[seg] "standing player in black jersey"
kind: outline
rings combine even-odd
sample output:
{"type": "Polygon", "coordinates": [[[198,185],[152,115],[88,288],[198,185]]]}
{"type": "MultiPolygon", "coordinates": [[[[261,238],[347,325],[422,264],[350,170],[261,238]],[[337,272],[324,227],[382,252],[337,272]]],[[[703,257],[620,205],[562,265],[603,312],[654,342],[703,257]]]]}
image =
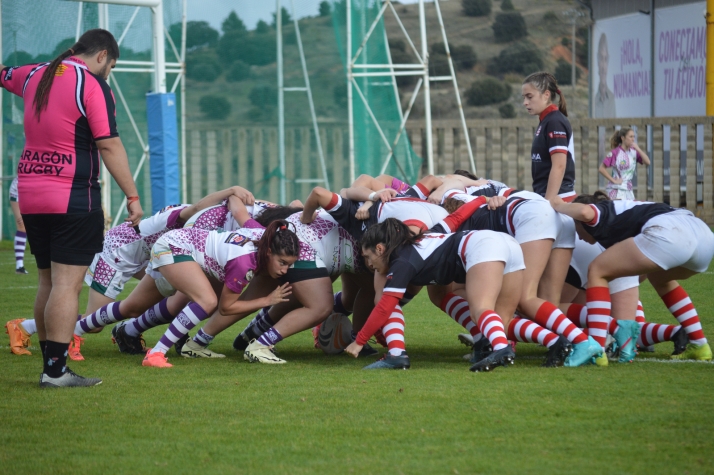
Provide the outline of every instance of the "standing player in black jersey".
{"type": "MultiPolygon", "coordinates": [[[[525,267],[521,250],[516,241],[508,235],[491,231],[467,231],[450,234],[426,233],[413,234],[406,225],[397,219],[390,218],[369,228],[360,240],[366,265],[375,270],[375,288],[378,294],[379,302],[358,334],[356,339],[345,351],[356,357],[368,339],[383,326],[394,312],[402,312],[398,304],[409,284],[424,286],[429,284],[446,285],[454,282],[466,284],[467,299],[473,315],[480,315],[475,321],[482,332],[491,343],[494,352],[471,367],[471,371],[487,371],[497,366],[511,364],[516,356],[507,340],[501,314],[510,316],[515,311],[522,282],[522,271],[525,267]]],[[[385,360],[403,360],[402,365],[395,361],[387,367],[408,369],[408,356],[404,353],[399,356],[386,355],[385,360]]]]}
{"type": "MultiPolygon", "coordinates": [[[[574,145],[572,129],[567,117],[567,106],[565,98],[558,87],[556,79],[550,74],[545,72],[539,72],[529,75],[524,81],[522,87],[523,104],[531,115],[537,115],[540,121],[533,140],[531,152],[532,164],[533,191],[551,202],[558,196],[565,201],[572,201],[576,195],[574,188],[575,178],[574,145]],[[557,94],[559,101],[557,106],[553,103],[557,94]]],[[[543,284],[539,289],[539,296],[558,306],[560,302],[560,295],[570,261],[575,240],[570,248],[553,249],[553,255],[543,275],[543,284]],[[559,287],[561,291],[549,292],[544,289],[554,289],[559,287]]],[[[560,216],[568,233],[574,233],[574,225],[571,219],[565,216],[560,216]]]]}
{"type": "MultiPolygon", "coordinates": [[[[575,204],[556,199],[554,207],[558,212],[566,214],[576,220],[576,229],[581,239],[592,244],[597,242],[607,249],[592,261],[588,269],[587,291],[588,323],[593,319],[610,317],[611,305],[608,282],[619,277],[645,274],[672,314],[684,328],[690,341],[687,350],[672,358],[685,359],[712,360],[712,352],[702,329],[698,314],[687,293],[677,282],[707,270],[714,254],[714,236],[708,226],[687,210],[674,208],[663,203],[628,201],[610,201],[604,193],[599,192],[594,195],[583,195],[577,198],[575,204]]],[[[635,355],[635,344],[640,331],[633,314],[631,320],[618,320],[619,329],[615,336],[621,351],[620,361],[631,361],[635,355]]]]}

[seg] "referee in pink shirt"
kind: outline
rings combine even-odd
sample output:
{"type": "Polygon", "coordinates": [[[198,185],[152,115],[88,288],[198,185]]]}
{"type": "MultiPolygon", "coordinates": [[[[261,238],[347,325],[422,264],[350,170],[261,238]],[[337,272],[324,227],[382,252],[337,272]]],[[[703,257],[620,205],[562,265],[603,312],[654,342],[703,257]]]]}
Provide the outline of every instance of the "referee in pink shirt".
{"type": "Polygon", "coordinates": [[[93,386],[101,383],[101,379],[80,377],[66,366],[67,352],[78,314],[78,299],[85,273],[95,254],[102,250],[104,222],[99,181],[100,157],[127,198],[128,220],[135,226],[143,215],[136,187],[129,168],[127,155],[116,128],[114,95],[106,81],[119,56],[118,44],[110,31],[94,29],[84,33],[74,45],[51,62],[14,67],[4,67],[0,73],[0,86],[24,99],[25,146],[17,169],[21,212],[27,231],[27,237],[38,267],[39,285],[34,308],[44,365],[39,387],[93,386]]]}

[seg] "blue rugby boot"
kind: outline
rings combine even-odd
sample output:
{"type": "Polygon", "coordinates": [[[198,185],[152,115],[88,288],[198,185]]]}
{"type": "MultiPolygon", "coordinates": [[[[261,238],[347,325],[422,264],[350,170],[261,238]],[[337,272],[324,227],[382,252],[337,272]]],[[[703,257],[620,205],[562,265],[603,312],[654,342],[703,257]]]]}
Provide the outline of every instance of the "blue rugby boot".
{"type": "Polygon", "coordinates": [[[617,322],[619,330],[613,334],[620,352],[618,360],[621,363],[625,363],[632,362],[636,356],[636,344],[640,331],[640,326],[635,320],[618,320],[617,322]]]}
{"type": "Polygon", "coordinates": [[[410,368],[410,361],[406,351],[402,351],[401,355],[397,356],[387,353],[381,358],[375,362],[363,368],[364,370],[379,369],[399,369],[406,370],[410,368]]]}
{"type": "Polygon", "coordinates": [[[603,355],[603,349],[591,335],[588,340],[577,344],[573,345],[573,350],[566,360],[564,364],[565,367],[575,367],[584,365],[584,364],[592,362],[593,357],[597,358],[603,355]]]}

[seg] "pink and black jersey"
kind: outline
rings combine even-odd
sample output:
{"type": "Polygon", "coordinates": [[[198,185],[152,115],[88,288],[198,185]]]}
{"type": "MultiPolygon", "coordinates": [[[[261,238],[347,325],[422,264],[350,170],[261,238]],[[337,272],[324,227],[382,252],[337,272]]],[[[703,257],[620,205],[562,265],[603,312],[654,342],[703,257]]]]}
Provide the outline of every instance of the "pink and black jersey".
{"type": "Polygon", "coordinates": [[[583,228],[603,247],[608,248],[619,242],[638,235],[647,221],[659,215],[676,211],[676,209],[664,203],[646,202],[623,200],[603,201],[589,205],[595,213],[593,220],[584,224],[583,228]]]}
{"type": "Polygon", "coordinates": [[[48,105],[38,119],[34,111],[34,99],[38,84],[49,63],[35,64],[3,69],[0,73],[0,85],[10,92],[24,98],[24,126],[26,141],[18,167],[18,188],[23,197],[20,207],[23,214],[51,214],[86,213],[101,209],[99,177],[100,163],[96,141],[118,136],[115,115],[115,101],[111,89],[104,79],[91,73],[84,62],[75,57],[69,57],[58,66],[49,95],[48,105]]]}
{"type": "Polygon", "coordinates": [[[574,189],[575,179],[574,145],[572,129],[568,119],[559,111],[557,106],[551,105],[540,114],[540,122],[534,137],[531,150],[532,164],[533,191],[541,196],[545,196],[552,166],[551,155],[555,153],[566,153],[566,168],[558,194],[565,200],[577,196],[574,189]]]}

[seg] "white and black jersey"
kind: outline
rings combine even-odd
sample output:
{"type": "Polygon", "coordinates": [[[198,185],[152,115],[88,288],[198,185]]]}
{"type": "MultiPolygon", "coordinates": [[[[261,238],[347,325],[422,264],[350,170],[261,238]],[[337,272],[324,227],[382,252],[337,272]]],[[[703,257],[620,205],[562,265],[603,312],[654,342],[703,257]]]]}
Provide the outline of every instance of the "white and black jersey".
{"type": "Polygon", "coordinates": [[[374,205],[369,208],[369,216],[367,220],[357,220],[355,217],[356,212],[363,203],[341,197],[339,194],[333,193],[332,199],[325,209],[335,220],[344,229],[356,240],[360,240],[368,228],[372,225],[377,223],[377,216],[379,211],[379,207],[374,205]]]}
{"type": "Polygon", "coordinates": [[[566,153],[566,168],[558,195],[565,199],[576,195],[574,190],[575,178],[574,143],[571,125],[566,117],[554,106],[549,106],[541,115],[541,119],[533,140],[531,152],[532,164],[533,191],[541,196],[545,196],[552,166],[551,155],[555,153],[566,153]]]}
{"type": "Polygon", "coordinates": [[[676,209],[664,203],[645,202],[625,200],[603,201],[589,205],[595,213],[593,220],[584,224],[583,228],[599,243],[607,249],[617,243],[640,234],[641,230],[645,223],[656,216],[672,212],[676,209]]]}
{"type": "Polygon", "coordinates": [[[505,190],[510,189],[506,184],[493,180],[489,180],[486,184],[479,186],[467,186],[465,189],[465,193],[474,196],[485,196],[489,197],[498,196],[502,194],[505,190]]]}
{"type": "MultiPolygon", "coordinates": [[[[520,205],[528,199],[518,196],[519,190],[506,189],[512,191],[503,206],[501,206],[494,210],[489,210],[487,204],[481,205],[472,215],[463,221],[455,231],[490,230],[500,232],[515,236],[515,230],[513,224],[513,218],[514,214],[520,205]]],[[[437,232],[448,232],[449,230],[444,228],[442,224],[438,224],[431,230],[437,232]]]]}
{"type": "Polygon", "coordinates": [[[465,283],[466,274],[458,250],[461,240],[469,232],[467,231],[450,234],[432,233],[424,234],[418,243],[397,248],[390,256],[389,269],[383,294],[402,298],[408,284],[423,286],[435,284],[444,285],[454,282],[465,283]]]}

